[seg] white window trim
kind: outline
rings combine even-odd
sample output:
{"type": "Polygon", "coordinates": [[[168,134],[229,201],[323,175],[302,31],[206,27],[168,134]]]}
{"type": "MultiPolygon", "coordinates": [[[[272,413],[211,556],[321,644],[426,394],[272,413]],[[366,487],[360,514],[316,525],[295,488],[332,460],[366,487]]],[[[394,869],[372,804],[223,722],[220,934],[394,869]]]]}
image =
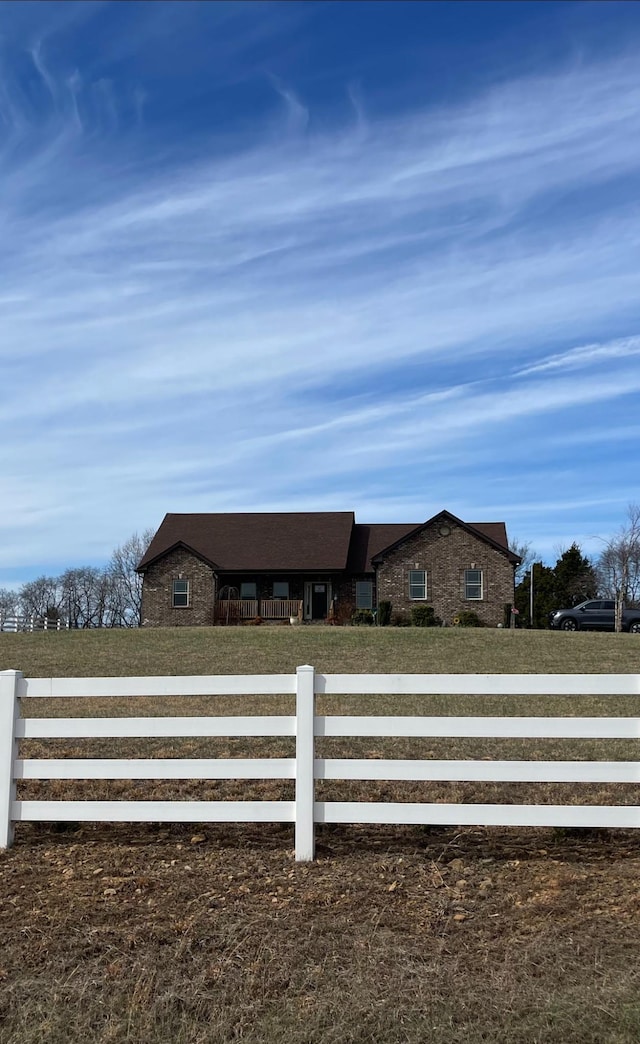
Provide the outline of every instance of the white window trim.
{"type": "MultiPolygon", "coordinates": [[[[473,569],[465,569],[464,574],[465,600],[470,601],[480,601],[484,599],[484,570],[475,568],[473,569]],[[480,595],[468,595],[468,587],[467,574],[471,572],[475,572],[480,574],[480,595]]],[[[476,587],[478,586],[474,581],[471,586],[476,587]]]]}
{"type": "Polygon", "coordinates": [[[409,571],[408,582],[409,600],[414,601],[426,601],[428,597],[428,583],[427,570],[413,569],[409,571]],[[412,587],[418,587],[420,584],[412,583],[411,576],[416,573],[422,573],[424,579],[423,584],[424,592],[421,596],[412,595],[411,592],[412,587]]]}
{"type": "Polygon", "coordinates": [[[356,581],[356,609],[363,610],[373,610],[373,582],[368,580],[363,581],[356,581]],[[366,587],[367,591],[365,597],[368,604],[359,604],[359,597],[358,588],[366,587]]]}
{"type": "Polygon", "coordinates": [[[190,595],[190,580],[177,579],[172,581],[172,608],[183,609],[190,608],[191,604],[190,595]],[[179,592],[179,596],[183,598],[186,593],[186,604],[176,604],[176,584],[182,584],[186,585],[186,592],[179,592]]]}

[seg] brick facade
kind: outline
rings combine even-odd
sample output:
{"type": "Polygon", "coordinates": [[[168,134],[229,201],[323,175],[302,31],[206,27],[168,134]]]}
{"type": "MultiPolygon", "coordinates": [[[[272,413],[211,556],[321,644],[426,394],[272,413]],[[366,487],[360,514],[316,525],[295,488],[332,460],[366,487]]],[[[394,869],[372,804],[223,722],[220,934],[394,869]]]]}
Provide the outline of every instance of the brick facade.
{"type": "Polygon", "coordinates": [[[335,600],[341,604],[343,603],[350,606],[355,610],[356,606],[356,583],[362,581],[367,581],[372,583],[372,608],[376,607],[376,579],[373,573],[364,573],[341,579],[334,587],[333,592],[335,600]]]}
{"type": "Polygon", "coordinates": [[[383,560],[377,567],[377,598],[392,602],[393,612],[409,616],[412,605],[420,604],[432,605],[437,616],[441,617],[445,624],[451,624],[455,616],[462,610],[474,610],[486,625],[495,626],[503,620],[504,604],[514,602],[514,567],[504,554],[460,526],[448,523],[449,535],[440,536],[438,519],[406,540],[395,550],[385,553],[383,560]],[[409,571],[414,569],[427,571],[427,598],[423,601],[416,601],[409,598],[409,571]],[[481,600],[465,598],[465,569],[482,569],[483,593],[481,600]]]}
{"type": "MultiPolygon", "coordinates": [[[[330,622],[347,622],[356,606],[356,583],[361,580],[371,582],[373,609],[382,601],[390,601],[393,614],[409,617],[413,605],[428,604],[448,626],[462,610],[474,610],[486,625],[495,626],[503,620],[505,604],[514,602],[514,556],[507,550],[504,523],[483,524],[489,532],[481,533],[479,524],[468,526],[445,511],[420,527],[395,527],[405,530],[399,537],[388,532],[388,526],[354,527],[347,567],[336,571],[304,570],[261,570],[237,572],[214,565],[182,545],[175,545],[143,564],[142,626],[208,626],[221,622],[220,605],[216,617],[216,600],[223,588],[236,588],[233,597],[238,599],[243,581],[255,583],[258,605],[245,603],[247,613],[237,613],[237,619],[249,619],[249,615],[264,609],[266,617],[288,623],[290,607],[281,607],[288,615],[280,618],[276,603],[265,607],[263,603],[272,599],[275,581],[288,581],[290,601],[304,601],[304,618],[323,618],[322,595],[311,594],[314,584],[331,584],[332,606],[327,606],[330,622]],[[423,569],[428,579],[425,599],[411,599],[409,589],[409,572],[423,569]],[[482,578],[481,598],[466,598],[465,573],[469,569],[480,571],[482,578]],[[173,607],[173,584],[175,580],[189,581],[189,606],[173,607]],[[373,533],[382,548],[376,555],[372,549],[373,533]]],[[[316,546],[324,546],[316,541],[309,546],[312,559],[316,546]]]]}
{"type": "Polygon", "coordinates": [[[141,618],[143,626],[157,627],[166,626],[204,626],[213,624],[216,585],[214,570],[199,558],[183,548],[177,548],[147,568],[144,577],[141,618]],[[189,580],[189,606],[184,608],[172,608],[173,581],[178,579],[189,580]]]}

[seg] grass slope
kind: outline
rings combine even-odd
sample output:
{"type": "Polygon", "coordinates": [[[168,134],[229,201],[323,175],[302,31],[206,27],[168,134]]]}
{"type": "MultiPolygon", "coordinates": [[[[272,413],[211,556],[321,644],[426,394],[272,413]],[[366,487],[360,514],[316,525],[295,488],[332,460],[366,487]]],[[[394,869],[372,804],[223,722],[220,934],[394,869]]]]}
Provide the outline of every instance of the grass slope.
{"type": "MultiPolygon", "coordinates": [[[[446,1044],[630,1044],[640,1039],[640,1007],[636,955],[640,910],[636,884],[640,873],[640,850],[636,834],[467,829],[325,828],[319,832],[318,859],[312,866],[293,863],[291,828],[213,825],[204,828],[115,825],[62,829],[27,824],[18,830],[15,848],[0,854],[0,1044],[56,1044],[94,1041],[100,1044],[192,1044],[240,1041],[340,1044],[371,1041],[446,1044]]],[[[249,628],[181,631],[0,635],[0,669],[17,668],[32,676],[288,672],[305,661],[326,672],[640,672],[640,642],[636,636],[480,631],[249,628]]],[[[633,701],[547,700],[535,701],[535,713],[638,713],[633,701]]],[[[362,756],[489,756],[477,745],[421,750],[363,740],[362,756]]],[[[143,752],[135,742],[106,754],[178,756],[224,753],[197,740],[188,751],[165,742],[143,752]]],[[[150,796],[232,796],[234,782],[180,787],[176,795],[159,788],[150,796]]],[[[106,796],[90,789],[104,784],[30,784],[54,788],[54,796],[106,796]]],[[[433,697],[433,713],[470,712],[468,697],[446,702],[433,697]]],[[[492,800],[474,786],[453,784],[456,800],[492,800]]],[[[638,757],[623,744],[606,753],[581,750],[568,756],[638,757]]],[[[559,799],[555,790],[524,797],[512,788],[495,800],[559,799]]],[[[66,713],[63,701],[34,701],[33,713],[66,713]]],[[[131,713],[126,702],[101,701],[100,713],[131,713]]],[[[488,753],[508,757],[550,755],[511,747],[488,753]]],[[[358,705],[355,698],[321,708],[348,712],[358,705]]],[[[482,703],[482,712],[513,712],[507,704],[482,703]]],[[[291,753],[269,740],[261,754],[291,753]]],[[[203,707],[191,697],[180,713],[198,713],[203,707]]],[[[32,744],[31,755],[52,756],[52,748],[32,744]]],[[[407,698],[399,712],[428,710],[407,698]]],[[[80,753],[68,740],[55,755],[80,753]]],[[[131,794],[131,783],[119,785],[114,797],[131,794]]],[[[383,783],[380,798],[398,796],[383,783]]],[[[430,801],[445,793],[429,785],[430,801]]],[[[226,742],[226,756],[242,752],[226,742]]],[[[159,712],[176,712],[170,700],[159,712]]],[[[567,753],[555,744],[550,757],[567,753]]],[[[633,787],[621,799],[636,800],[633,787]]]]}
{"type": "Polygon", "coordinates": [[[386,629],[307,627],[248,627],[56,632],[33,634],[0,634],[0,669],[18,669],[31,676],[185,675],[227,673],[272,673],[294,671],[299,664],[310,663],[322,672],[358,673],[379,672],[428,673],[640,673],[640,641],[637,636],[590,633],[575,634],[484,629],[386,629]]]}

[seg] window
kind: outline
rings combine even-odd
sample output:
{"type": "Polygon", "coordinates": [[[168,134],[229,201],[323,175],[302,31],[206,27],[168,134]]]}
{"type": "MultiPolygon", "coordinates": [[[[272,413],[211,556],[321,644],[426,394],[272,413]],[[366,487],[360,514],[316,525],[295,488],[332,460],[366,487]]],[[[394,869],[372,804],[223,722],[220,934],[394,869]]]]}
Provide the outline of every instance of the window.
{"type": "Polygon", "coordinates": [[[273,586],[273,599],[289,599],[289,581],[274,581],[273,586]]]}
{"type": "Polygon", "coordinates": [[[174,608],[189,607],[189,580],[173,580],[172,599],[172,604],[174,608]]]}
{"type": "Polygon", "coordinates": [[[409,570],[409,597],[413,600],[425,600],[427,596],[426,570],[409,570]]]}
{"type": "Polygon", "coordinates": [[[254,601],[257,597],[257,586],[256,582],[242,582],[240,586],[240,598],[244,600],[249,599],[254,601]]]}
{"type": "Polygon", "coordinates": [[[483,597],[483,572],[479,569],[465,569],[465,598],[469,600],[481,600],[483,597]]]}
{"type": "Polygon", "coordinates": [[[356,581],[356,608],[359,609],[371,610],[373,606],[373,583],[370,581],[356,581]]]}

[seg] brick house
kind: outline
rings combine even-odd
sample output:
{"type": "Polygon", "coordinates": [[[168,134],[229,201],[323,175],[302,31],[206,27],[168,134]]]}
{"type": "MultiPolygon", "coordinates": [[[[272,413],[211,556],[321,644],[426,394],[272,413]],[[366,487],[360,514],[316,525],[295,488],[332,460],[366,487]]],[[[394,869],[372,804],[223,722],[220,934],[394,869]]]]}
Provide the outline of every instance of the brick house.
{"type": "Polygon", "coordinates": [[[494,626],[502,621],[504,604],[513,602],[515,568],[520,559],[509,550],[504,522],[466,523],[444,510],[422,524],[358,524],[352,512],[209,514],[167,514],[137,569],[143,575],[142,626],[203,626],[260,619],[267,621],[321,621],[348,617],[354,608],[375,610],[380,600],[391,601],[394,614],[409,616],[412,605],[427,604],[449,625],[462,609],[473,609],[486,624],[494,626]]]}

